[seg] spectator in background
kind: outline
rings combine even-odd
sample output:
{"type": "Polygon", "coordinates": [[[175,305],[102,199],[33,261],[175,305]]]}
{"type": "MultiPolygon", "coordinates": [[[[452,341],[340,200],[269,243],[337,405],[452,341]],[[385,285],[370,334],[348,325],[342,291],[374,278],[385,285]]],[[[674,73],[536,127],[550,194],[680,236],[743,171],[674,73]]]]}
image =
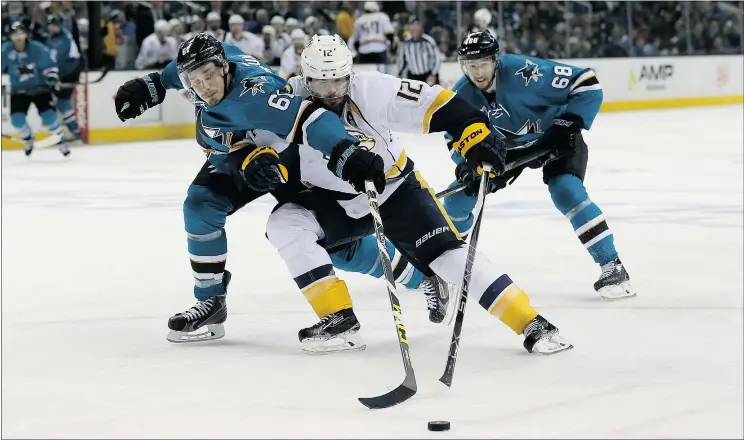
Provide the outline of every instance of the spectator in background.
{"type": "Polygon", "coordinates": [[[275,35],[277,42],[281,44],[281,49],[279,57],[281,57],[281,53],[283,53],[291,44],[291,40],[288,33],[285,30],[285,21],[283,17],[279,16],[275,16],[271,18],[270,25],[276,30],[275,35]]]}
{"type": "Polygon", "coordinates": [[[293,31],[300,28],[300,23],[297,19],[293,17],[290,17],[286,19],[285,24],[285,31],[289,36],[290,34],[290,42],[291,40],[291,35],[293,31]]]}
{"type": "Polygon", "coordinates": [[[249,28],[245,29],[255,34],[258,34],[262,32],[264,26],[268,25],[270,21],[269,19],[269,15],[266,9],[261,8],[256,11],[255,15],[256,27],[253,29],[249,28]]]}
{"type": "Polygon", "coordinates": [[[158,20],[155,24],[155,32],[144,39],[137,58],[135,62],[135,67],[140,70],[147,69],[159,69],[164,67],[172,60],[176,58],[179,45],[174,38],[168,35],[169,31],[169,25],[167,21],[163,20],[158,20]]]}
{"type": "Polygon", "coordinates": [[[317,18],[311,15],[306,18],[304,22],[304,26],[303,27],[306,34],[311,37],[316,34],[318,30],[321,26],[317,18]]]}
{"type": "Polygon", "coordinates": [[[170,29],[170,36],[174,38],[179,46],[184,41],[184,32],[182,23],[178,18],[173,18],[168,22],[170,29]]]}
{"type": "Polygon", "coordinates": [[[221,27],[221,19],[220,12],[212,11],[207,14],[206,19],[206,32],[210,34],[214,37],[219,41],[224,41],[225,35],[225,31],[221,27]]]}
{"type": "Polygon", "coordinates": [[[80,41],[80,45],[79,47],[82,53],[87,53],[89,45],[88,34],[89,36],[89,20],[86,18],[81,18],[77,20],[77,25],[81,36],[80,41]]]}
{"type": "Polygon", "coordinates": [[[262,38],[250,32],[244,31],[245,20],[239,15],[235,14],[229,18],[228,23],[230,30],[226,35],[224,41],[238,47],[244,52],[256,58],[263,60],[264,58],[264,42],[262,38]]]}
{"type": "Polygon", "coordinates": [[[340,7],[340,10],[336,17],[336,32],[346,43],[354,32],[354,26],[355,20],[352,12],[352,8],[348,1],[343,1],[340,7]]]}
{"type": "Polygon", "coordinates": [[[205,30],[205,23],[201,16],[195,14],[191,18],[190,28],[190,32],[184,35],[183,38],[184,41],[188,40],[194,37],[205,30]]]}
{"type": "Polygon", "coordinates": [[[264,43],[264,60],[267,64],[274,65],[279,64],[283,52],[285,48],[283,42],[276,38],[276,31],[274,27],[268,25],[263,28],[261,36],[264,43]]]}
{"type": "Polygon", "coordinates": [[[425,82],[431,86],[439,82],[439,72],[442,57],[435,40],[430,36],[423,33],[417,17],[411,16],[409,20],[408,30],[409,36],[401,42],[397,62],[398,72],[398,76],[425,82]]]}
{"type": "Polygon", "coordinates": [[[300,62],[300,56],[308,40],[307,36],[302,29],[294,29],[291,34],[292,45],[285,50],[281,57],[280,64],[279,75],[286,79],[299,75],[301,63],[300,62]]]}
{"type": "Polygon", "coordinates": [[[498,39],[499,37],[496,30],[491,25],[492,19],[492,15],[490,11],[485,8],[481,8],[474,13],[473,17],[474,27],[471,32],[480,31],[488,31],[494,38],[498,39]]]}

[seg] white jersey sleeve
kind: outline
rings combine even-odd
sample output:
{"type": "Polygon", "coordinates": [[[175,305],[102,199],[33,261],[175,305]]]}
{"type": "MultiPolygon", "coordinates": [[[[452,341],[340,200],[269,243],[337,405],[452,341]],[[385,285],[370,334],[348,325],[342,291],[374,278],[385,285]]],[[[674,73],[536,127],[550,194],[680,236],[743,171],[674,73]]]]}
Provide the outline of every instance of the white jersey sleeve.
{"type": "Polygon", "coordinates": [[[354,81],[360,81],[361,99],[365,101],[377,101],[375,106],[386,113],[389,128],[394,131],[414,133],[429,133],[431,129],[431,121],[433,114],[449,102],[455,94],[451,91],[445,89],[438,85],[431,86],[421,81],[400,78],[372,71],[358,74],[354,81]]]}

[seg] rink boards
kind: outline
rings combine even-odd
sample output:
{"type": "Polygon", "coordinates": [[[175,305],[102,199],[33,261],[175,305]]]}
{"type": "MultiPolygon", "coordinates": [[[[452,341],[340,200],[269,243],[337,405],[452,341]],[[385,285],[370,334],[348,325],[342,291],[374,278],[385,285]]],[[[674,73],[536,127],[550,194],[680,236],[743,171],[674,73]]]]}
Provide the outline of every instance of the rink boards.
{"type": "MultiPolygon", "coordinates": [[[[576,59],[562,60],[568,64],[594,69],[603,87],[604,95],[603,111],[621,111],[728,104],[740,104],[744,102],[744,58],[740,54],[726,56],[629,58],[607,59],[576,59]]],[[[188,97],[183,93],[170,91],[163,104],[148,111],[136,119],[122,123],[115,114],[113,102],[114,95],[119,86],[128,80],[143,75],[141,71],[110,72],[101,83],[87,85],[87,94],[79,94],[86,102],[75,103],[79,115],[85,118],[90,143],[101,143],[143,141],[189,138],[194,136],[193,108],[188,97]]],[[[440,74],[440,80],[443,86],[451,88],[461,75],[459,63],[443,63],[440,74]]],[[[3,133],[12,133],[13,129],[9,122],[9,93],[6,75],[2,80],[3,97],[2,109],[3,133]]],[[[355,67],[355,71],[375,69],[396,73],[393,66],[360,65],[355,67]]],[[[41,124],[37,112],[33,108],[29,115],[29,123],[35,131],[41,131],[41,124]]],[[[2,148],[21,148],[20,144],[3,139],[2,148]]]]}

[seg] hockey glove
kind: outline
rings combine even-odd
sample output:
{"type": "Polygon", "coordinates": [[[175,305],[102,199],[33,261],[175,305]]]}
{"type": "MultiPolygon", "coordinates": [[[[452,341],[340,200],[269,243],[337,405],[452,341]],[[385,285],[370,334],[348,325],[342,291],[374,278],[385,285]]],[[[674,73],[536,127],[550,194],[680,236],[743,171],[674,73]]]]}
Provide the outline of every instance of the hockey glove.
{"type": "Polygon", "coordinates": [[[146,75],[143,77],[128,81],[119,88],[115,96],[115,108],[117,115],[121,121],[135,118],[141,115],[148,109],[162,103],[166,95],[166,91],[160,79],[160,74],[156,72],[146,75]]]}
{"type": "Polygon", "coordinates": [[[361,192],[365,192],[365,181],[370,180],[373,182],[378,193],[383,193],[386,181],[384,169],[384,160],[378,155],[358,146],[350,141],[344,140],[333,149],[328,165],[328,169],[336,175],[353,186],[356,191],[361,192]]]}
{"type": "Polygon", "coordinates": [[[257,147],[249,153],[243,161],[240,168],[240,172],[244,180],[250,189],[257,191],[270,191],[274,189],[279,185],[288,181],[288,171],[285,166],[281,164],[278,153],[272,147],[257,147]]]}
{"type": "Polygon", "coordinates": [[[55,94],[59,91],[60,87],[60,80],[59,76],[57,72],[47,72],[45,79],[47,84],[50,88],[55,94]]]}
{"type": "Polygon", "coordinates": [[[544,133],[540,139],[540,145],[552,148],[557,156],[561,156],[576,150],[576,137],[584,127],[583,119],[579,116],[570,112],[555,118],[551,127],[544,133]]]}
{"type": "MultiPolygon", "coordinates": [[[[480,185],[480,181],[482,174],[482,169],[474,169],[466,162],[462,162],[455,168],[455,173],[457,180],[465,185],[463,192],[467,195],[472,197],[477,196],[480,185]]],[[[524,167],[520,167],[515,170],[510,171],[500,176],[496,176],[492,172],[489,182],[489,192],[493,193],[510,185],[516,180],[523,171],[524,167]]]]}
{"type": "Polygon", "coordinates": [[[452,147],[466,160],[471,167],[477,169],[485,163],[491,164],[494,174],[499,175],[503,173],[506,153],[506,145],[504,140],[497,138],[481,121],[468,126],[463,132],[459,140],[452,143],[452,147]]]}

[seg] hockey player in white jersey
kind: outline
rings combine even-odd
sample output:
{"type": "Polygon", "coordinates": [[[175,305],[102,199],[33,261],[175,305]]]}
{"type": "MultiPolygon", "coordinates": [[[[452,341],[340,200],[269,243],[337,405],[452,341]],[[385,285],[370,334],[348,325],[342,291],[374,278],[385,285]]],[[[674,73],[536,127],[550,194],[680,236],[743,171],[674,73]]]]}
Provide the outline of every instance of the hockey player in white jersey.
{"type": "Polygon", "coordinates": [[[394,40],[394,31],[388,15],[381,11],[378,3],[374,1],[368,1],[364,3],[364,9],[365,13],[356,20],[354,24],[354,33],[352,36],[354,46],[359,55],[358,60],[359,63],[377,64],[387,64],[387,48],[392,45],[394,40]]]}
{"type": "MultiPolygon", "coordinates": [[[[347,286],[334,274],[327,250],[335,245],[370,234],[374,229],[364,188],[365,182],[372,180],[379,194],[380,213],[387,237],[411,264],[431,277],[434,273],[449,283],[461,284],[468,248],[431,190],[419,173],[392,130],[419,133],[446,131],[455,134],[455,149],[472,165],[488,163],[498,172],[504,169],[505,148],[489,130],[486,115],[449,90],[375,72],[353,74],[351,52],[340,37],[315,35],[302,54],[302,76],[289,81],[294,94],[312,97],[317,103],[339,115],[348,132],[360,140],[359,146],[339,146],[328,156],[306,145],[300,146],[300,171],[303,182],[311,188],[293,203],[280,204],[270,216],[267,225],[267,236],[285,262],[290,272],[321,320],[298,334],[304,351],[312,353],[354,349],[363,344],[359,333],[360,325],[353,311],[347,286]]],[[[558,333],[558,329],[532,309],[527,294],[480,252],[476,252],[469,293],[471,298],[517,333],[525,335],[524,346],[529,352],[549,354],[572,348],[558,333]]]]}

